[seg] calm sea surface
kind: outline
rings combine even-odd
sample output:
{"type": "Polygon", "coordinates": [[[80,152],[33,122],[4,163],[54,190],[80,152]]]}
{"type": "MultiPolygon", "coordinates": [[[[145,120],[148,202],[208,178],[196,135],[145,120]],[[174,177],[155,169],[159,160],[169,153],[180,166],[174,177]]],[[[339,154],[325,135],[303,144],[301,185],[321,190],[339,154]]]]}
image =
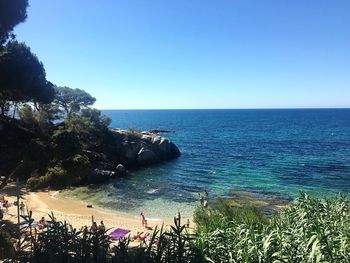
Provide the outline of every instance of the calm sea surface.
{"type": "Polygon", "coordinates": [[[232,190],[241,190],[265,197],[275,196],[294,197],[301,191],[320,196],[326,196],[341,192],[350,192],[350,109],[310,109],[308,110],[106,110],[102,112],[113,119],[111,126],[126,129],[135,127],[145,130],[157,128],[173,130],[175,134],[163,134],[177,144],[182,153],[181,157],[173,161],[136,171],[126,178],[116,179],[113,183],[93,188],[81,187],[67,193],[67,196],[77,197],[101,206],[120,210],[136,215],[143,211],[152,217],[171,216],[179,210],[184,214],[190,215],[199,193],[207,189],[211,197],[226,195],[232,190]]]}

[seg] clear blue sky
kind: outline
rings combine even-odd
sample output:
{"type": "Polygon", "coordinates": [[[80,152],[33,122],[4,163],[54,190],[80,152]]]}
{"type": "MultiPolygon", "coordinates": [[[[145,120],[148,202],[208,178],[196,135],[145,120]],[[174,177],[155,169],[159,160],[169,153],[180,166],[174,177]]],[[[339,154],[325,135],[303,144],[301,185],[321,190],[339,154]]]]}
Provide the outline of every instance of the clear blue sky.
{"type": "Polygon", "coordinates": [[[138,109],[201,108],[275,108],[306,107],[350,107],[350,0],[344,0],[210,0],[106,0],[102,1],[72,0],[29,0],[28,19],[16,28],[15,32],[19,40],[27,43],[45,65],[47,78],[55,84],[84,89],[97,98],[96,107],[102,109],[138,109]]]}

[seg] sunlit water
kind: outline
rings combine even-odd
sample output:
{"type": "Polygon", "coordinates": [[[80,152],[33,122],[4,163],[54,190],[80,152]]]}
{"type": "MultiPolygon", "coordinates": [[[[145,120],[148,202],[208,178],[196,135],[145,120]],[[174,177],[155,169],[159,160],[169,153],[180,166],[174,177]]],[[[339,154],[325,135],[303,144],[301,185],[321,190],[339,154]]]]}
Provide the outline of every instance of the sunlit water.
{"type": "Polygon", "coordinates": [[[156,128],[174,130],[175,134],[164,134],[178,145],[182,153],[181,157],[169,162],[132,172],[130,176],[116,179],[112,183],[92,188],[82,187],[65,193],[70,197],[76,197],[101,206],[119,210],[135,215],[143,211],[150,217],[168,217],[179,211],[189,217],[198,198],[198,193],[208,189],[210,197],[227,195],[230,190],[241,190],[250,192],[260,198],[279,197],[296,197],[301,190],[320,196],[326,196],[341,192],[350,192],[350,109],[325,110],[158,110],[140,110],[102,111],[113,119],[111,127],[128,128],[136,127],[145,130],[156,128]]]}

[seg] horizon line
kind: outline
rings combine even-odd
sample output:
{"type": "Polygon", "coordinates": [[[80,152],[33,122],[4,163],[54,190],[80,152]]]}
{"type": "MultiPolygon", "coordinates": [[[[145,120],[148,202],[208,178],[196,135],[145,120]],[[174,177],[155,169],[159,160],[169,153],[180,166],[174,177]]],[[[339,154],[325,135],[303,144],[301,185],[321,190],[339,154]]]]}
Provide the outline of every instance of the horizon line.
{"type": "Polygon", "coordinates": [[[165,110],[315,110],[340,109],[338,110],[345,109],[350,109],[349,105],[348,107],[297,107],[277,108],[279,107],[273,108],[274,107],[268,108],[133,108],[115,109],[109,108],[105,109],[97,108],[97,109],[102,111],[109,110],[131,110],[129,111],[136,110],[165,110]]]}

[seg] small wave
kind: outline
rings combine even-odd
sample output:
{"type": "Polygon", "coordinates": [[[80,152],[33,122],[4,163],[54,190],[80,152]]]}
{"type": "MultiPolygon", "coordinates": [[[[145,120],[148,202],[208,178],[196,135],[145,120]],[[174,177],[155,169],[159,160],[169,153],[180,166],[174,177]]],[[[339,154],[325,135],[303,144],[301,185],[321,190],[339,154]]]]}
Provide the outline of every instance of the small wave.
{"type": "Polygon", "coordinates": [[[155,193],[159,191],[159,188],[154,188],[156,189],[151,189],[147,191],[146,192],[146,193],[151,194],[155,193]]]}
{"type": "Polygon", "coordinates": [[[210,171],[207,173],[212,174],[216,174],[218,172],[214,171],[210,171]]]}

